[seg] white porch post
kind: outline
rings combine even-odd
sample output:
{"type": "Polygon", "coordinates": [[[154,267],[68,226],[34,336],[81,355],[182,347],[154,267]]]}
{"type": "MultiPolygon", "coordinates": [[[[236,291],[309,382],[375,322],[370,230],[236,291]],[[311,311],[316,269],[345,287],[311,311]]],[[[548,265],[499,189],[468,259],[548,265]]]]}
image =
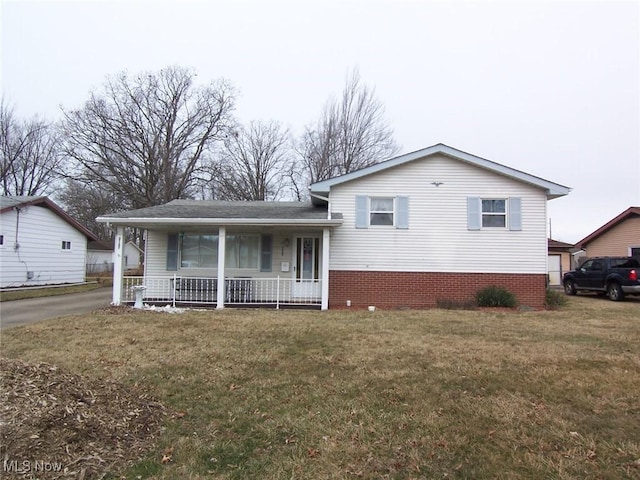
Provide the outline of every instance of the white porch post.
{"type": "Polygon", "coordinates": [[[116,229],[116,233],[114,243],[113,264],[114,262],[113,277],[112,304],[116,306],[121,304],[123,281],[124,243],[124,227],[119,225],[116,229]]]}
{"type": "Polygon", "coordinates": [[[218,263],[217,286],[217,302],[216,309],[224,309],[225,291],[225,262],[226,240],[226,227],[222,226],[219,227],[218,244],[218,263]]]}
{"type": "Polygon", "coordinates": [[[323,230],[322,253],[322,274],[321,297],[321,310],[327,310],[329,302],[329,265],[330,243],[330,229],[326,227],[323,230]]]}

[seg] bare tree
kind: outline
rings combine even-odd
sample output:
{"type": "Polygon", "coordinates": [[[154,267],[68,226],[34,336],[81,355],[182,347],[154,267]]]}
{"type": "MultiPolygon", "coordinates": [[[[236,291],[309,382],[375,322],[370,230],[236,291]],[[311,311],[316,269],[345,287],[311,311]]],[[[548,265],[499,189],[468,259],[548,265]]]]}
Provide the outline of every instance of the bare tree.
{"type": "Polygon", "coordinates": [[[225,80],[213,81],[205,86],[194,86],[195,73],[182,67],[170,67],[154,73],[146,73],[131,77],[124,73],[107,80],[101,93],[93,93],[82,109],[64,112],[66,140],[65,153],[77,162],[79,168],[75,175],[76,180],[108,191],[126,200],[126,208],[139,208],[165,203],[174,199],[193,195],[205,171],[206,157],[214,143],[224,138],[233,122],[231,115],[235,101],[233,89],[225,80]]]}
{"type": "Polygon", "coordinates": [[[59,150],[59,136],[56,126],[36,117],[30,120],[24,121],[16,118],[12,109],[8,107],[3,99],[0,105],[0,153],[2,157],[0,168],[0,177],[2,184],[2,194],[20,196],[40,195],[50,193],[61,176],[62,157],[59,150]]]}
{"type": "Polygon", "coordinates": [[[65,207],[65,211],[102,239],[110,239],[113,235],[113,231],[106,224],[96,222],[95,218],[106,213],[127,209],[127,204],[126,200],[116,193],[107,189],[103,189],[97,184],[88,184],[70,178],[66,180],[64,187],[60,189],[57,198],[65,207]]]}
{"type": "Polygon", "coordinates": [[[374,90],[361,83],[357,70],[348,78],[340,100],[330,100],[326,103],[320,118],[315,126],[307,128],[302,138],[300,151],[302,160],[302,164],[308,175],[311,183],[358,170],[383,161],[397,152],[398,148],[393,139],[393,132],[385,120],[383,105],[376,99],[374,90]]]}
{"type": "Polygon", "coordinates": [[[286,171],[290,154],[290,135],[288,130],[276,122],[263,122],[253,121],[246,127],[240,127],[225,140],[221,155],[220,169],[218,176],[218,185],[217,197],[229,200],[278,200],[282,194],[286,181],[286,171]]]}

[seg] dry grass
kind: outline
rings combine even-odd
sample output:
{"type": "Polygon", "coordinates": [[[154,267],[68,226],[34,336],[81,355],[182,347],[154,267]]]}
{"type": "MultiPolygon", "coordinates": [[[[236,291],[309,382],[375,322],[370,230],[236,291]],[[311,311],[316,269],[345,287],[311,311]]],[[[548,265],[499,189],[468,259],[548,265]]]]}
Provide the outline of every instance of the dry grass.
{"type": "Polygon", "coordinates": [[[112,280],[99,277],[94,280],[87,279],[88,284],[74,285],[64,285],[45,288],[6,289],[0,293],[0,302],[11,301],[32,298],[37,298],[64,295],[74,293],[81,293],[112,285],[112,280]]]}
{"type": "Polygon", "coordinates": [[[603,479],[640,478],[640,301],[616,303],[596,298],[577,297],[563,310],[548,312],[506,312],[445,310],[368,312],[252,311],[245,310],[193,311],[178,315],[115,309],[3,331],[3,355],[36,362],[43,360],[94,378],[106,378],[132,385],[142,385],[164,404],[183,414],[168,420],[157,451],[123,474],[126,478],[189,479],[206,478],[400,478],[603,479]],[[165,452],[171,452],[171,462],[160,463],[165,452]]]}

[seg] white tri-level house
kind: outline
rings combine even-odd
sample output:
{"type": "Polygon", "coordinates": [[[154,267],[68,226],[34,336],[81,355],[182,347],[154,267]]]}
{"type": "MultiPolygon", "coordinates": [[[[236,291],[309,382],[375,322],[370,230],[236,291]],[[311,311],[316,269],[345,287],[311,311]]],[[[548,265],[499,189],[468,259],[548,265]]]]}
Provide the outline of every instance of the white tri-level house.
{"type": "Polygon", "coordinates": [[[113,214],[97,218],[116,228],[116,257],[113,304],[133,301],[133,287],[142,285],[146,301],[215,305],[218,309],[228,305],[316,305],[321,308],[422,308],[436,306],[439,300],[462,303],[473,298],[479,289],[492,285],[502,286],[513,292],[524,306],[543,307],[547,280],[547,201],[568,194],[569,188],[439,143],[348,174],[310,185],[311,202],[235,202],[176,200],[164,205],[113,214]],[[122,277],[122,250],[125,226],[146,229],[145,277],[122,277]]]}

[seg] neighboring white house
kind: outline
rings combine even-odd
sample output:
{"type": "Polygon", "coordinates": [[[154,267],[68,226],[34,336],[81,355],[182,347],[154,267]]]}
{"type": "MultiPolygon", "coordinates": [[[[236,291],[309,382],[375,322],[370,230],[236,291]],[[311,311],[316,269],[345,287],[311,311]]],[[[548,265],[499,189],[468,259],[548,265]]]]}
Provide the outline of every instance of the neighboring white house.
{"type": "Polygon", "coordinates": [[[90,241],[87,246],[86,269],[87,275],[91,275],[106,272],[113,272],[113,255],[114,257],[113,241],[98,240],[96,241],[90,241]]]}
{"type": "Polygon", "coordinates": [[[71,217],[46,196],[24,196],[12,197],[2,196],[0,200],[0,287],[24,286],[83,282],[85,278],[85,269],[87,246],[88,241],[96,240],[95,235],[71,217]]]}
{"type": "MultiPolygon", "coordinates": [[[[116,246],[126,226],[147,229],[145,277],[128,281],[145,284],[147,299],[192,303],[215,304],[218,308],[234,304],[316,304],[324,308],[362,308],[373,305],[383,308],[419,308],[436,306],[438,301],[459,302],[469,301],[479,289],[493,284],[513,291],[521,304],[543,307],[547,280],[547,200],[569,194],[569,188],[447,146],[439,144],[310,186],[312,205],[293,202],[226,202],[177,200],[164,205],[109,215],[97,219],[117,226],[116,246]]],[[[132,300],[129,283],[114,280],[114,303],[132,300]]]]}
{"type": "MultiPolygon", "coordinates": [[[[87,252],[87,274],[113,271],[115,251],[114,253],[114,240],[109,241],[99,240],[89,242],[87,252]]],[[[141,265],[142,251],[133,241],[128,241],[124,246],[124,269],[133,269],[137,268],[141,265]]]]}

